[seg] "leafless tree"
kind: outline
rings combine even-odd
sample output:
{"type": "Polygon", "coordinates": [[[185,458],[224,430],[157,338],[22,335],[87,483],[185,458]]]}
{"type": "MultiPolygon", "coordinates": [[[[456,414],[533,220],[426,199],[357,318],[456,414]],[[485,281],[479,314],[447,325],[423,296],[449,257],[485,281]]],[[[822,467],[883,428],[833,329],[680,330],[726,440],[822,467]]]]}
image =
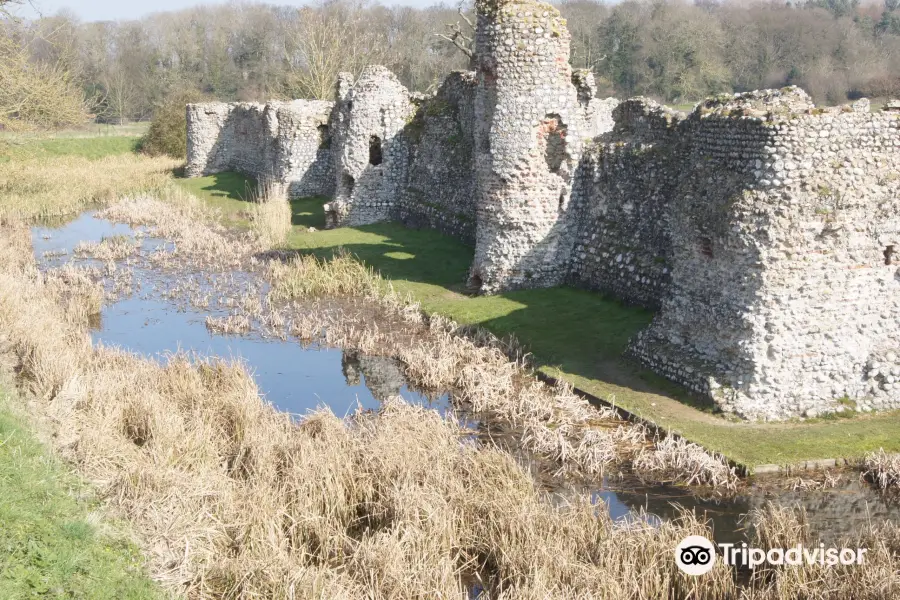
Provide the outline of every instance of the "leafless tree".
{"type": "Polygon", "coordinates": [[[476,26],[473,20],[465,14],[462,4],[458,6],[457,12],[459,19],[454,23],[446,24],[447,33],[435,33],[436,36],[451,43],[465,55],[469,58],[470,63],[474,63],[474,34],[476,26]],[[465,23],[464,27],[461,23],[461,21],[465,23]]]}
{"type": "Polygon", "coordinates": [[[284,51],[289,71],[286,86],[290,96],[302,98],[332,99],[338,73],[347,71],[357,76],[368,64],[382,64],[388,60],[388,43],[383,33],[369,27],[362,4],[348,2],[335,2],[315,7],[302,7],[286,29],[284,51]]]}
{"type": "MultiPolygon", "coordinates": [[[[19,22],[8,20],[0,25],[0,125],[2,129],[56,128],[83,123],[89,116],[90,106],[77,82],[62,60],[36,60],[33,55],[34,31],[27,29],[19,22]]],[[[52,43],[52,38],[39,40],[52,43]]]]}

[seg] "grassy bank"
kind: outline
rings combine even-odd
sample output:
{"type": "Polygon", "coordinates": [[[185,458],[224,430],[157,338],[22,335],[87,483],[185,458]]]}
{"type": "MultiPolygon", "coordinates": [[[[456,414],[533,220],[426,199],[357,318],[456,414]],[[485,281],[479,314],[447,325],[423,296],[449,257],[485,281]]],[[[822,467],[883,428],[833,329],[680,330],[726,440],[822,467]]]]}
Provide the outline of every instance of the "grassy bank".
{"type": "Polygon", "coordinates": [[[134,546],[121,536],[104,530],[93,511],[96,507],[83,498],[87,490],[35,440],[24,423],[24,419],[11,408],[13,398],[0,386],[0,533],[0,597],[9,600],[32,598],[56,598],[145,600],[162,597],[158,589],[143,573],[141,560],[134,546]]]}
{"type": "MultiPolygon", "coordinates": [[[[883,448],[890,452],[900,452],[900,413],[894,412],[801,422],[754,424],[730,421],[711,414],[709,408],[650,371],[620,358],[628,339],[652,320],[652,312],[625,306],[597,293],[565,287],[512,292],[486,297],[474,297],[464,294],[464,284],[473,249],[454,239],[430,230],[413,230],[391,223],[323,231],[322,198],[293,201],[295,231],[288,238],[287,247],[326,257],[343,247],[392,281],[399,292],[412,294],[426,312],[438,313],[462,323],[482,326],[500,337],[512,333],[529,348],[543,373],[565,379],[584,391],[607,400],[748,467],[769,464],[791,464],[830,458],[862,459],[865,453],[883,448]]],[[[190,180],[189,186],[203,197],[206,186],[216,193],[214,203],[237,215],[244,204],[226,193],[216,182],[220,176],[190,180]]]]}

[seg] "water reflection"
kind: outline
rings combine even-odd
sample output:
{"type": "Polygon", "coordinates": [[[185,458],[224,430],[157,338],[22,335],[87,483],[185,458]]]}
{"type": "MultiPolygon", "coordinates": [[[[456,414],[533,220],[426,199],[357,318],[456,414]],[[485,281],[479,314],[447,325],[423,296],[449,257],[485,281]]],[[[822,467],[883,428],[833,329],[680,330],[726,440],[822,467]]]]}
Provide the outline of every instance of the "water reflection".
{"type": "MultiPolygon", "coordinates": [[[[339,349],[302,346],[296,342],[267,339],[254,335],[236,336],[212,335],[205,326],[206,315],[225,315],[227,311],[213,304],[210,309],[197,309],[189,303],[165,297],[167,287],[190,279],[192,274],[178,274],[178,281],[160,282],[160,273],[136,266],[133,277],[135,293],[107,304],[93,322],[91,336],[94,343],[120,347],[146,356],[165,360],[171,353],[179,351],[241,360],[247,365],[264,397],[280,410],[301,414],[325,405],[338,415],[346,415],[358,409],[377,409],[381,401],[392,395],[400,395],[409,402],[425,405],[443,412],[450,406],[447,394],[434,399],[409,388],[397,365],[388,359],[343,352],[339,349]]],[[[87,213],[60,228],[34,227],[32,238],[36,257],[48,256],[42,263],[46,266],[60,266],[71,260],[75,246],[82,241],[100,242],[105,237],[136,234],[130,227],[94,218],[92,213],[87,213]]],[[[159,240],[145,239],[142,244],[143,252],[151,252],[163,243],[159,240]]]]}

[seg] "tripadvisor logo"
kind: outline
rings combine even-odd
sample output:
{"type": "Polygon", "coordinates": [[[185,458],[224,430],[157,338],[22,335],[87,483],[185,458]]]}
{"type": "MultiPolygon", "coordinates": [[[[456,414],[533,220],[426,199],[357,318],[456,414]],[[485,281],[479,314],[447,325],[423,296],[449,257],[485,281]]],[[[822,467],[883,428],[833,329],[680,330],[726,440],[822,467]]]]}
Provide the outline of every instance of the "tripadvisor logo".
{"type": "Polygon", "coordinates": [[[712,542],[702,536],[695,535],[684,538],[675,549],[675,560],[678,567],[687,574],[695,576],[705,574],[713,568],[716,560],[716,549],[712,542]]]}
{"type": "Polygon", "coordinates": [[[712,570],[718,557],[727,565],[754,568],[763,564],[796,566],[805,565],[820,565],[827,566],[863,564],[866,548],[826,548],[824,544],[813,547],[806,547],[800,544],[787,549],[777,548],[766,550],[750,547],[745,543],[738,545],[730,543],[722,543],[717,546],[703,536],[692,535],[683,539],[675,549],[675,562],[679,569],[685,573],[693,576],[702,575],[712,570]]]}

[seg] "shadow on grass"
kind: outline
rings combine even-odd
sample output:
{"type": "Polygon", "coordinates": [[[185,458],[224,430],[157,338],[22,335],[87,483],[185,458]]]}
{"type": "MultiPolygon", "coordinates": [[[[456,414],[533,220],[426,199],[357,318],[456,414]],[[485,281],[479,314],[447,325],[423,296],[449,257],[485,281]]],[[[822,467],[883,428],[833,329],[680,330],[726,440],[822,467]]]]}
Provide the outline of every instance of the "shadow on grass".
{"type": "Polygon", "coordinates": [[[292,225],[306,228],[313,227],[317,229],[325,229],[325,219],[324,204],[328,202],[328,198],[319,196],[294,199],[290,201],[292,212],[292,225]]]}
{"type": "Polygon", "coordinates": [[[183,187],[206,199],[227,200],[234,202],[245,202],[250,198],[251,194],[256,188],[256,182],[254,178],[233,172],[226,172],[195,178],[184,178],[183,168],[178,168],[173,173],[183,187]]]}
{"type": "Polygon", "coordinates": [[[622,356],[630,338],[650,323],[653,313],[644,309],[625,305],[593,291],[566,287],[514,291],[492,296],[466,296],[465,280],[475,250],[455,239],[432,230],[413,230],[394,223],[381,224],[304,234],[294,238],[296,251],[328,258],[342,247],[392,281],[402,291],[412,291],[426,310],[441,313],[464,323],[483,326],[498,336],[514,335],[531,351],[539,364],[642,393],[660,394],[672,397],[702,410],[710,410],[712,405],[692,397],[683,389],[622,356]]]}

